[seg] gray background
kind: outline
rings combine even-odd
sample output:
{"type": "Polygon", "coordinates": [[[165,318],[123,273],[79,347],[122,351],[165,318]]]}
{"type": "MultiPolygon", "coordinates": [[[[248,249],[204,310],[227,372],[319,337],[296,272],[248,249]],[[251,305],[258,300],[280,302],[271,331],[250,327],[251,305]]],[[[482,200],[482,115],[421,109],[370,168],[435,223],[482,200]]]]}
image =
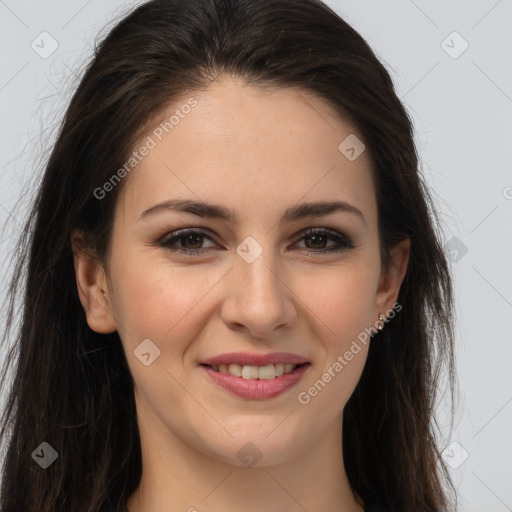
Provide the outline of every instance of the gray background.
{"type": "MultiPolygon", "coordinates": [[[[457,312],[457,365],[461,398],[452,435],[448,437],[448,422],[441,402],[438,417],[447,435],[441,444],[459,492],[461,511],[512,512],[512,381],[511,374],[512,262],[512,149],[512,0],[449,1],[391,0],[338,1],[327,2],[364,36],[390,71],[399,93],[415,123],[423,173],[433,190],[441,212],[447,250],[451,255],[456,286],[457,312]]],[[[91,55],[93,42],[106,23],[139,2],[69,0],[65,2],[34,0],[0,0],[0,32],[1,56],[0,79],[0,227],[10,220],[0,242],[2,266],[1,296],[5,288],[13,237],[22,222],[41,161],[55,137],[55,130],[86,59],[91,55]],[[39,44],[38,53],[50,51],[52,42],[43,32],[48,32],[59,47],[47,58],[43,58],[30,46],[39,44]],[[12,210],[22,193],[27,197],[17,210],[12,210]]]]}

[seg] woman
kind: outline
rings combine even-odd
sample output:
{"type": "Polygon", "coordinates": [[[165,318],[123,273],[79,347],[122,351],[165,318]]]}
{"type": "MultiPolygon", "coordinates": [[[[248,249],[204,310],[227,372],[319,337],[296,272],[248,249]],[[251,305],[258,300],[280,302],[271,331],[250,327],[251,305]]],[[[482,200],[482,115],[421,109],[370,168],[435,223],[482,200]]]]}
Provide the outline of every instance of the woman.
{"type": "Polygon", "coordinates": [[[243,510],[255,511],[454,511],[447,488],[453,489],[435,437],[434,410],[439,371],[446,362],[453,391],[452,288],[429,194],[420,176],[411,122],[393,87],[389,74],[359,34],[318,0],[153,0],[142,5],[116,25],[97,50],[69,106],[20,245],[20,259],[12,283],[7,335],[13,331],[16,291],[27,262],[16,372],[4,414],[2,437],[7,443],[0,510],[77,511],[243,510]]]}

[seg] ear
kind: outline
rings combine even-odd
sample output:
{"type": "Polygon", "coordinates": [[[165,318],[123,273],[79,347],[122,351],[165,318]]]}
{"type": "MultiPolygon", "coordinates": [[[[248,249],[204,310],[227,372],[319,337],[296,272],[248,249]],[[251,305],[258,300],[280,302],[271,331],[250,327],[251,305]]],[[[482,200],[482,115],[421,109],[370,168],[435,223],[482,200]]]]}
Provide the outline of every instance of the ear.
{"type": "Polygon", "coordinates": [[[108,334],[117,330],[112,308],[105,271],[102,263],[88,250],[84,241],[84,233],[80,230],[74,230],[71,235],[71,242],[74,258],[74,263],[76,282],[80,301],[85,311],[88,325],[93,331],[104,334],[108,334]]]}
{"type": "Polygon", "coordinates": [[[408,238],[395,245],[390,251],[392,262],[387,272],[382,271],[381,274],[375,300],[375,318],[378,319],[380,314],[386,316],[386,312],[392,309],[397,300],[400,288],[406,272],[410,253],[410,239],[408,238]]]}

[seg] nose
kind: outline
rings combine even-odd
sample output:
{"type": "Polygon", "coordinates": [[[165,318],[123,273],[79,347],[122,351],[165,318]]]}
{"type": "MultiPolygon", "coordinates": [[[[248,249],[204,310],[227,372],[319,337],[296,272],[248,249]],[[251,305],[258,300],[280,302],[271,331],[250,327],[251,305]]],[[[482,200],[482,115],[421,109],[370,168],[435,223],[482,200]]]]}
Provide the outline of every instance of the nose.
{"type": "Polygon", "coordinates": [[[274,335],[277,329],[285,330],[291,328],[297,319],[296,298],[281,264],[270,250],[264,250],[254,261],[250,262],[236,255],[233,270],[229,272],[226,284],[226,298],[221,309],[221,317],[224,323],[231,329],[241,332],[245,332],[252,337],[266,339],[274,335]]]}

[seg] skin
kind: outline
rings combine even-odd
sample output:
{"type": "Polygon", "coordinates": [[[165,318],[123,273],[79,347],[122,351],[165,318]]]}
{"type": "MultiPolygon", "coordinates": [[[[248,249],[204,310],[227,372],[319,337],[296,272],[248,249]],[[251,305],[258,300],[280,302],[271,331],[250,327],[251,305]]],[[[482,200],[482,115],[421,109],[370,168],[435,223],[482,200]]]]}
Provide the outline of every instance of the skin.
{"type": "Polygon", "coordinates": [[[360,333],[374,324],[395,305],[408,262],[409,240],[403,242],[392,251],[394,265],[386,274],[382,270],[378,243],[376,199],[368,150],[351,162],[337,148],[349,134],[361,135],[353,126],[337,117],[324,102],[305,92],[289,88],[276,90],[258,88],[231,77],[220,77],[205,90],[192,95],[199,102],[125,179],[116,207],[109,259],[102,265],[79,248],[80,232],[73,233],[77,286],[90,328],[99,333],[119,332],[133,376],[143,458],[142,481],[127,503],[129,512],[184,511],[235,512],[364,511],[350,487],[343,462],[341,439],[343,408],[357,385],[365,364],[369,345],[359,344],[362,350],[305,406],[298,401],[298,392],[305,391],[345,353],[360,333]],[[240,398],[215,385],[198,362],[229,351],[261,353],[286,351],[306,357],[312,364],[298,385],[277,397],[259,401],[240,398]],[[200,200],[233,209],[238,219],[235,223],[166,210],[139,221],[142,211],[171,198],[200,200]],[[346,211],[280,223],[282,211],[301,202],[344,200],[360,210],[365,219],[346,211]],[[204,251],[193,257],[176,253],[157,244],[163,236],[189,227],[200,228],[210,236],[173,244],[177,247],[204,251]],[[335,239],[303,237],[305,229],[328,228],[349,236],[356,247],[325,254],[314,254],[317,250],[339,246],[335,239]],[[146,367],[133,353],[144,339],[149,339],[160,349],[160,356],[146,367]],[[253,263],[246,262],[235,250],[250,235],[264,251],[253,263]],[[263,457],[251,468],[237,458],[237,452],[251,441],[263,457]]]}

